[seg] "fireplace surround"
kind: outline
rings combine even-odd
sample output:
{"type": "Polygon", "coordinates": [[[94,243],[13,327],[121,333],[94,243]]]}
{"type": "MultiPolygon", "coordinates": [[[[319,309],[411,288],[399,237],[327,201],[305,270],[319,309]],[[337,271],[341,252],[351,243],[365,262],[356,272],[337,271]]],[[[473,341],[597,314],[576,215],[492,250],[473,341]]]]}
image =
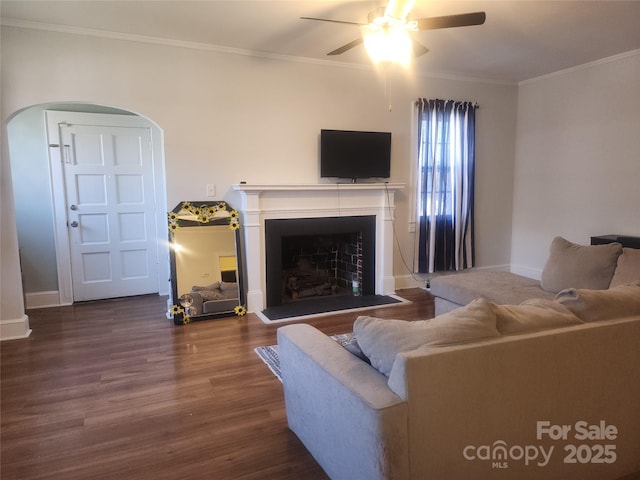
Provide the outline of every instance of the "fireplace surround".
{"type": "Polygon", "coordinates": [[[266,251],[266,226],[268,220],[287,219],[299,219],[344,218],[338,222],[352,222],[354,217],[363,217],[370,216],[375,218],[373,262],[368,262],[374,269],[372,292],[379,295],[387,295],[395,293],[395,280],[393,274],[393,223],[395,205],[394,200],[396,193],[404,188],[404,184],[376,183],[346,184],[297,184],[275,185],[253,185],[245,183],[234,185],[233,189],[239,196],[240,211],[242,216],[243,246],[245,252],[247,288],[246,293],[248,311],[258,314],[267,306],[267,259],[271,254],[266,251]]]}

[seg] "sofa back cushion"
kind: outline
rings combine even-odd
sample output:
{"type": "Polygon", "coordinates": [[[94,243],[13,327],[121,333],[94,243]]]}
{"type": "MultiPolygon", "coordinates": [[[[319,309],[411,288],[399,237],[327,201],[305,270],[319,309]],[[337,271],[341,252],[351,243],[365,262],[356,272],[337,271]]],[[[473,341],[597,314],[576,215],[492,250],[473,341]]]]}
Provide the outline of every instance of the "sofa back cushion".
{"type": "Polygon", "coordinates": [[[571,242],[561,237],[555,237],[552,241],[550,248],[550,253],[542,272],[541,279],[541,286],[544,290],[556,293],[567,288],[592,289],[605,289],[609,288],[617,263],[618,258],[622,252],[622,246],[618,243],[614,243],[599,245],[579,245],[571,242]]]}
{"type": "Polygon", "coordinates": [[[396,356],[400,352],[412,350],[424,345],[437,346],[465,343],[487,338],[496,337],[500,335],[496,327],[496,315],[490,303],[484,299],[477,299],[465,306],[454,310],[430,320],[411,321],[384,319],[367,316],[359,316],[354,323],[353,331],[359,346],[374,367],[383,374],[388,376],[396,356]]]}
{"type": "Polygon", "coordinates": [[[531,299],[525,301],[518,305],[493,305],[496,316],[497,329],[503,335],[522,333],[580,324],[583,323],[575,314],[564,305],[556,301],[545,299],[531,299]]]}
{"type": "Polygon", "coordinates": [[[610,287],[614,287],[628,283],[640,281],[640,249],[632,248],[623,248],[622,252],[617,261],[617,267],[611,281],[610,287]]]}
{"type": "Polygon", "coordinates": [[[198,286],[196,285],[192,286],[191,291],[213,290],[219,290],[220,287],[220,283],[221,282],[217,281],[215,282],[205,286],[198,286]]]}
{"type": "Polygon", "coordinates": [[[555,300],[565,306],[584,322],[588,322],[636,316],[640,316],[640,281],[618,286],[607,290],[567,289],[558,293],[555,300]]]}

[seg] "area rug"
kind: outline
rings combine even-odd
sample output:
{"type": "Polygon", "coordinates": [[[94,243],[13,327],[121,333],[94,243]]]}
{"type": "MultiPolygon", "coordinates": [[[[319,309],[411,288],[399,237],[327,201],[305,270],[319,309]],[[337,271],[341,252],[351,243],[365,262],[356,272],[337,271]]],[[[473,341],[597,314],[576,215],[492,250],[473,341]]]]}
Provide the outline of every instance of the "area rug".
{"type": "Polygon", "coordinates": [[[311,317],[331,312],[353,311],[362,310],[374,307],[380,307],[409,302],[401,297],[393,295],[371,295],[353,296],[345,295],[343,296],[336,296],[307,299],[288,303],[273,307],[268,307],[262,311],[257,313],[260,319],[266,323],[275,323],[294,320],[306,317],[311,317]]]}
{"type": "MultiPolygon", "coordinates": [[[[256,347],[254,350],[259,357],[267,366],[280,382],[282,382],[280,366],[277,345],[273,345],[269,346],[256,347]]],[[[347,334],[342,334],[331,336],[332,339],[344,346],[352,342],[353,340],[353,333],[345,333],[347,334]]]]}

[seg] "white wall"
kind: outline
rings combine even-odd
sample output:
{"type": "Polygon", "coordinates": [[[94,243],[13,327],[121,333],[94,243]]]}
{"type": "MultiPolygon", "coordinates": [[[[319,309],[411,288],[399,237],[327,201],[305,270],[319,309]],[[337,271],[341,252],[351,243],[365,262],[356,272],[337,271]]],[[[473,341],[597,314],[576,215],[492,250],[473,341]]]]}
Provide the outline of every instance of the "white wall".
{"type": "Polygon", "coordinates": [[[17,235],[13,211],[13,194],[11,186],[10,166],[8,160],[8,151],[6,147],[6,142],[2,142],[2,148],[0,162],[0,224],[3,228],[0,228],[0,340],[27,337],[30,333],[29,320],[24,311],[23,294],[18,249],[17,235]]]}
{"type": "Polygon", "coordinates": [[[551,239],[557,234],[577,243],[590,243],[590,236],[602,234],[640,235],[640,51],[631,53],[521,84],[519,90],[516,162],[514,188],[512,270],[538,276],[546,260],[551,239]]]}
{"type": "Polygon", "coordinates": [[[11,161],[11,173],[13,188],[17,229],[22,261],[23,283],[26,292],[58,291],[56,266],[53,207],[51,203],[51,185],[46,137],[43,108],[28,108],[12,119],[8,126],[9,149],[11,161]]]}
{"type": "MultiPolygon", "coordinates": [[[[481,105],[477,117],[477,264],[483,267],[510,263],[511,209],[517,90],[516,85],[424,77],[392,71],[390,95],[387,99],[384,75],[371,68],[347,67],[327,62],[301,62],[223,53],[210,49],[197,49],[9,27],[2,27],[2,117],[4,125],[15,111],[37,104],[68,101],[107,105],[138,113],[156,122],[164,130],[167,177],[167,211],[181,200],[205,200],[205,184],[215,183],[219,198],[238,204],[229,187],[243,180],[252,183],[318,183],[318,135],[321,128],[387,130],[393,133],[391,182],[411,184],[412,104],[417,97],[442,98],[476,101],[481,105]],[[389,99],[394,109],[388,111],[389,99]]],[[[410,188],[397,197],[397,231],[403,255],[411,264],[414,238],[408,233],[410,188]]],[[[394,272],[397,277],[410,276],[396,254],[394,272]]]]}

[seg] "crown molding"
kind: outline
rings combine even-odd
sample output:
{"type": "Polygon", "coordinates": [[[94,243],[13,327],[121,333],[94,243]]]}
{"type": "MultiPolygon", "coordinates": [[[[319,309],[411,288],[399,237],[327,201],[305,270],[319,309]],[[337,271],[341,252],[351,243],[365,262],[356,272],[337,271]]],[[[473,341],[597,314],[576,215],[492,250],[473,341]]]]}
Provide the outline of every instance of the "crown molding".
{"type": "Polygon", "coordinates": [[[351,68],[371,70],[371,65],[357,65],[340,62],[288,55],[209,44],[134,34],[87,28],[37,22],[6,18],[0,18],[0,25],[18,28],[53,32],[58,33],[89,36],[118,40],[189,49],[244,56],[248,56],[293,62],[335,66],[346,68],[351,68]]]}
{"type": "MultiPolygon", "coordinates": [[[[38,22],[0,17],[0,25],[18,28],[45,31],[66,34],[79,35],[133,42],[212,52],[224,54],[255,57],[281,61],[350,69],[379,72],[380,68],[374,64],[357,64],[266,52],[195,42],[186,41],[157,37],[88,28],[38,22]]],[[[422,78],[440,79],[467,82],[507,85],[517,85],[516,81],[489,78],[466,76],[459,74],[443,72],[422,72],[412,69],[411,73],[422,78]]]]}
{"type": "Polygon", "coordinates": [[[521,86],[535,83],[566,75],[578,71],[587,69],[595,66],[602,65],[618,61],[627,58],[640,55],[640,49],[636,49],[600,59],[572,67],[564,69],[540,76],[535,77],[525,80],[519,82],[518,85],[521,86]]]}

